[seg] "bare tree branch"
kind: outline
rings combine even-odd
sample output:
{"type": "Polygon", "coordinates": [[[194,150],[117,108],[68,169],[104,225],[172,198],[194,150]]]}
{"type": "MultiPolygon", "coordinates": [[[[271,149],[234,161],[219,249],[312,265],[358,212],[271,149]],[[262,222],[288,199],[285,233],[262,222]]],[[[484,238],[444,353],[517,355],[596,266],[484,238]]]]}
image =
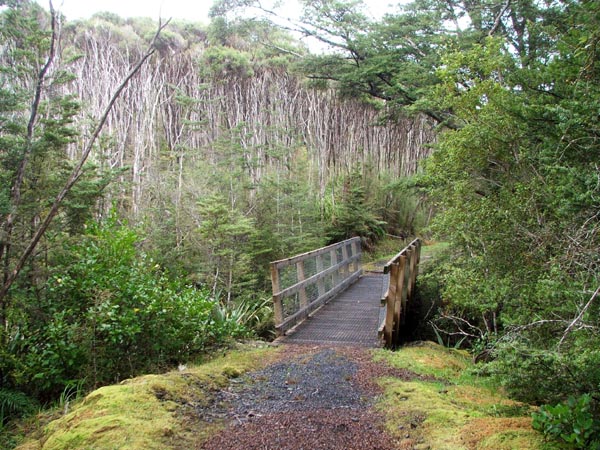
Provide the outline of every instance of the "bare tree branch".
{"type": "Polygon", "coordinates": [[[95,142],[103,128],[110,113],[115,103],[130,81],[137,73],[149,57],[155,53],[155,43],[163,29],[169,24],[170,19],[163,24],[160,20],[158,29],[144,54],[115,91],[104,111],[92,135],[89,139],[77,164],[74,168],[69,178],[60,192],[55,199],[46,217],[40,224],[27,247],[22,254],[0,290],[0,301],[5,297],[14,281],[15,281],[26,262],[33,252],[57,213],[64,199],[81,176],[83,172],[83,167],[93,148],[95,142]]]}
{"type": "Polygon", "coordinates": [[[557,349],[559,352],[562,345],[570,333],[577,324],[579,322],[580,322],[584,315],[600,292],[600,287],[599,285],[589,300],[579,313],[576,318],[572,321],[563,334],[558,344],[557,349]]]}
{"type": "Polygon", "coordinates": [[[503,16],[510,6],[511,0],[507,0],[503,8],[497,16],[496,16],[494,24],[490,30],[488,34],[488,36],[492,36],[496,31],[500,25],[502,16],[503,16]]]}

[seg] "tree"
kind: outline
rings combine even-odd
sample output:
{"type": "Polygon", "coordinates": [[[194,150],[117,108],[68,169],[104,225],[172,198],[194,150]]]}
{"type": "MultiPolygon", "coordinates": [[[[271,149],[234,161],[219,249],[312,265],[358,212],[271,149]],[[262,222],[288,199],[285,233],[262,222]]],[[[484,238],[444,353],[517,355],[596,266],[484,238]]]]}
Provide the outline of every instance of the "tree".
{"type": "Polygon", "coordinates": [[[385,223],[375,214],[375,205],[369,200],[373,193],[368,191],[369,186],[360,168],[356,168],[351,174],[344,178],[339,197],[336,202],[331,205],[330,222],[326,230],[328,243],[334,243],[357,236],[361,237],[363,245],[366,249],[370,249],[385,233],[385,223]]]}
{"type": "MultiPolygon", "coordinates": [[[[154,42],[165,25],[160,24],[159,28],[146,52],[125,78],[112,96],[91,136],[87,142],[79,160],[74,166],[70,174],[62,187],[57,193],[45,217],[39,219],[39,225],[35,227],[30,240],[16,260],[14,267],[9,268],[10,260],[9,256],[10,242],[15,216],[14,210],[8,213],[2,224],[7,241],[1,247],[5,261],[5,276],[0,292],[0,300],[2,312],[6,310],[5,299],[9,290],[47,230],[66,197],[83,174],[85,164],[114,104],[129,82],[145,62],[154,52],[154,42]]],[[[35,127],[38,117],[38,110],[47,72],[54,59],[54,48],[57,38],[55,27],[57,14],[50,3],[52,30],[48,58],[38,75],[35,85],[35,92],[31,106],[25,141],[25,148],[21,156],[11,189],[11,210],[20,207],[21,191],[30,156],[34,147],[33,139],[35,127]]],[[[50,144],[57,142],[63,145],[68,142],[59,132],[65,133],[64,129],[57,128],[46,133],[44,137],[50,139],[50,144]],[[59,133],[53,136],[52,131],[59,133]]],[[[68,110],[66,118],[59,118],[56,122],[50,121],[48,123],[61,125],[69,120],[68,110]]],[[[67,129],[66,133],[67,137],[72,136],[72,130],[67,129]]],[[[6,318],[3,314],[2,320],[5,324],[6,318]]],[[[30,6],[27,2],[22,5],[30,6]]]]}
{"type": "Polygon", "coordinates": [[[559,14],[551,8],[543,13],[551,17],[538,37],[545,36],[543,47],[549,46],[551,58],[528,45],[526,53],[516,53],[500,38],[490,38],[465,52],[447,54],[438,73],[442,84],[434,91],[441,107],[453,111],[461,128],[443,133],[433,156],[427,165],[425,181],[439,211],[434,228],[455,245],[456,257],[440,273],[444,281],[445,308],[442,317],[451,332],[494,347],[498,358],[494,366],[512,392],[524,399],[537,402],[558,401],[569,395],[589,394],[597,398],[599,375],[594,368],[599,357],[598,348],[597,292],[600,281],[597,259],[592,248],[598,248],[598,169],[597,122],[592,111],[598,106],[599,84],[596,47],[598,6],[585,2],[572,2],[559,14]],[[549,370],[555,375],[549,380],[547,376],[549,370]],[[537,385],[535,390],[522,387],[537,385]]]}

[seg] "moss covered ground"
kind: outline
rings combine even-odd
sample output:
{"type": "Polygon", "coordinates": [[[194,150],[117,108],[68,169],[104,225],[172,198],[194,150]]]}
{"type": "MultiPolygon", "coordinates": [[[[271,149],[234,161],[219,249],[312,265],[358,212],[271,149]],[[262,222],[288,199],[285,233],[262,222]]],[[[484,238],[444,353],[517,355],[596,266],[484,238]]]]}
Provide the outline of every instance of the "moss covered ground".
{"type": "Polygon", "coordinates": [[[222,428],[222,421],[215,417],[207,420],[197,413],[213,401],[213,394],[229,384],[231,379],[267,364],[278,353],[279,349],[263,347],[233,351],[203,364],[159,375],[146,375],[93,391],[61,417],[40,428],[18,447],[19,450],[110,449],[140,449],[192,448],[222,428]]]}
{"type": "MultiPolygon", "coordinates": [[[[266,347],[259,348],[244,348],[229,352],[206,363],[160,375],[147,375],[95,390],[55,420],[40,427],[18,448],[22,450],[45,449],[152,449],[199,448],[203,442],[223,430],[226,425],[226,417],[207,416],[204,412],[213,410],[220,397],[218,393],[231,383],[245,382],[240,376],[246,372],[262,368],[287,357],[286,347],[266,347]]],[[[469,450],[548,449],[558,448],[544,441],[543,437],[531,428],[531,406],[507,399],[491,380],[477,375],[468,353],[443,347],[428,341],[404,347],[398,351],[374,350],[371,357],[378,363],[400,369],[404,377],[386,376],[376,380],[383,392],[374,399],[375,408],[384,416],[386,430],[394,441],[399,442],[401,449],[469,450]]]]}
{"type": "Polygon", "coordinates": [[[531,414],[534,409],[529,405],[509,400],[491,380],[477,376],[474,371],[470,356],[467,352],[446,348],[430,342],[426,342],[405,347],[395,352],[380,350],[375,352],[375,358],[398,368],[407,369],[421,376],[407,382],[396,378],[384,378],[379,381],[385,392],[377,407],[386,415],[388,432],[399,439],[410,435],[412,441],[417,443],[416,449],[455,450],[508,450],[549,449],[558,448],[551,443],[545,442],[542,435],[531,428],[531,414]]]}

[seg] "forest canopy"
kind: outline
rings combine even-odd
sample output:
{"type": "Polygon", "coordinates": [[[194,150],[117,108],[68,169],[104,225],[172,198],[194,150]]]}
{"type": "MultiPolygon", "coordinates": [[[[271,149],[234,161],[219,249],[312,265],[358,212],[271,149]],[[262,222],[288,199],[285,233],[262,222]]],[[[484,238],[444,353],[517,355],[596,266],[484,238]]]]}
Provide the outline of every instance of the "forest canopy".
{"type": "MultiPolygon", "coordinates": [[[[230,338],[271,331],[267,261],[359,234],[368,248],[384,235],[423,235],[448,242],[448,251],[419,282],[437,308],[427,325],[446,344],[468,347],[487,362],[480,371],[500,378],[513,397],[538,404],[564,405],[573,419],[557,425],[554,406],[542,410],[535,423],[547,433],[585,448],[598,445],[600,386],[599,304],[600,278],[599,24],[600,7],[596,1],[463,1],[415,0],[376,20],[367,15],[358,0],[302,0],[303,14],[299,20],[283,22],[276,7],[252,0],[216,0],[208,26],[172,21],[159,35],[146,62],[116,102],[77,181],[11,287],[0,297],[0,398],[22,399],[23,410],[34,400],[49,401],[74,382],[93,386],[180,362],[230,338]],[[319,39],[328,50],[313,54],[296,36],[319,39]],[[594,417],[578,435],[572,428],[577,414],[594,417]],[[129,353],[130,359],[115,365],[112,354],[129,353]]],[[[151,21],[99,14],[88,20],[71,22],[28,1],[6,2],[1,14],[0,135],[0,256],[5,284],[78,159],[112,94],[145,52],[158,26],[151,21]]]]}

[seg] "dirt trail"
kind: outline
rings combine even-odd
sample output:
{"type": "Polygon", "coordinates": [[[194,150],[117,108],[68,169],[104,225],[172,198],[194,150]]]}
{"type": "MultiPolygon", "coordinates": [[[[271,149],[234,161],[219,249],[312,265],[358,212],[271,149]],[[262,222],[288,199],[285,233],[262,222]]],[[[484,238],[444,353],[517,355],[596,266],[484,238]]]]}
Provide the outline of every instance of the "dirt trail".
{"type": "Polygon", "coordinates": [[[382,363],[373,363],[370,350],[358,349],[287,345],[282,353],[281,359],[261,370],[250,373],[238,379],[226,390],[218,393],[210,413],[227,418],[227,428],[198,448],[209,450],[299,449],[374,449],[412,449],[416,442],[408,432],[403,442],[397,442],[385,432],[383,418],[374,408],[375,400],[381,392],[373,380],[384,375],[405,379],[419,378],[409,371],[394,369],[382,363]]]}

